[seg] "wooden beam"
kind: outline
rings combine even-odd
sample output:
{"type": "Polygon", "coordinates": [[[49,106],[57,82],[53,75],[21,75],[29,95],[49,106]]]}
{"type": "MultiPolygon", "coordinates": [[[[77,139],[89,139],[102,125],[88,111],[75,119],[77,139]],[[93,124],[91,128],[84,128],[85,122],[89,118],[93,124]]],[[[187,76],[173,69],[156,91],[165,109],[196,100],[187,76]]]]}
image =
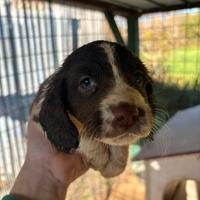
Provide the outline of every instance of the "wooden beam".
{"type": "Polygon", "coordinates": [[[144,0],[151,3],[157,6],[161,7],[165,7],[166,5],[166,4],[158,2],[154,0],[144,0]]]}
{"type": "Polygon", "coordinates": [[[134,55],[139,56],[139,32],[138,17],[129,17],[127,18],[128,30],[128,46],[130,50],[131,50],[134,55]]]}
{"type": "MultiPolygon", "coordinates": [[[[160,12],[164,12],[176,10],[191,8],[200,7],[200,2],[195,2],[183,3],[178,5],[166,6],[161,6],[151,9],[143,9],[139,8],[137,9],[130,6],[130,8],[126,6],[128,6],[128,4],[125,4],[123,7],[121,3],[120,5],[108,2],[93,0],[37,0],[40,1],[47,1],[56,3],[69,5],[77,7],[85,8],[95,10],[104,11],[102,12],[109,11],[113,11],[111,12],[115,15],[119,15],[127,17],[132,17],[139,16],[143,14],[146,14],[160,12]]],[[[152,1],[154,0],[150,0],[152,1]]]]}
{"type": "Polygon", "coordinates": [[[125,45],[125,43],[118,28],[113,15],[111,12],[107,11],[105,12],[105,16],[113,33],[113,35],[114,35],[117,42],[123,45],[125,45]]]}
{"type": "Polygon", "coordinates": [[[141,11],[141,9],[136,10],[136,9],[130,6],[130,8],[125,5],[124,7],[120,5],[115,4],[107,2],[92,0],[37,0],[40,1],[49,1],[53,3],[65,4],[66,5],[78,7],[89,9],[103,11],[101,12],[109,11],[113,11],[111,12],[115,15],[127,16],[125,17],[132,16],[138,16],[141,11]]]}
{"type": "Polygon", "coordinates": [[[195,8],[200,8],[200,2],[191,3],[193,2],[189,3],[185,4],[185,3],[177,5],[162,7],[155,8],[146,10],[141,12],[140,14],[146,14],[160,12],[166,12],[175,10],[186,9],[193,8],[197,7],[195,8]]]}

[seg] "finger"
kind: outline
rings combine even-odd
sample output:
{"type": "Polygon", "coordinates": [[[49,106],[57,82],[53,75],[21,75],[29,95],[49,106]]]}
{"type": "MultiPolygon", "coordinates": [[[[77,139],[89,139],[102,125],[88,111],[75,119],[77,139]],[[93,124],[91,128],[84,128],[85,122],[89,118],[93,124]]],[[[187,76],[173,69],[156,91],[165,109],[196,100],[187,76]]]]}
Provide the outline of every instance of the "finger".
{"type": "Polygon", "coordinates": [[[55,176],[63,182],[70,183],[87,171],[89,167],[85,161],[84,161],[82,156],[80,154],[76,153],[71,154],[59,153],[52,161],[52,170],[55,176]]]}

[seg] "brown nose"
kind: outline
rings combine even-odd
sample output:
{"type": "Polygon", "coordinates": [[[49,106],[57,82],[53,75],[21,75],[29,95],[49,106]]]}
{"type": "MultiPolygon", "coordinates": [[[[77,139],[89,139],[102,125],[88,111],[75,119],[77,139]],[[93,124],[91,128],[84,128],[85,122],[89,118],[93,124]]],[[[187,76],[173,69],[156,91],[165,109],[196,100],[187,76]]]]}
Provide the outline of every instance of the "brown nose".
{"type": "Polygon", "coordinates": [[[127,129],[133,126],[134,124],[139,118],[142,112],[139,108],[133,105],[131,105],[127,103],[120,103],[120,104],[116,106],[111,108],[112,114],[113,112],[114,118],[112,124],[115,127],[119,127],[125,129],[127,129]]]}

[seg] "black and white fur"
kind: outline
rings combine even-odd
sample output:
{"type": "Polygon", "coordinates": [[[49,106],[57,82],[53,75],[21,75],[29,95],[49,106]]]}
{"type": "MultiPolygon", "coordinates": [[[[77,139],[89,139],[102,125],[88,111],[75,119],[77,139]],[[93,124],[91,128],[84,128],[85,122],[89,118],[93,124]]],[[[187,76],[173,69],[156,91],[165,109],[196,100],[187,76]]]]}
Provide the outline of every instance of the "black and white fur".
{"type": "Polygon", "coordinates": [[[83,154],[92,168],[100,171],[103,176],[108,177],[116,176],[124,170],[128,155],[128,145],[136,141],[141,138],[147,137],[151,132],[153,121],[152,82],[144,65],[138,58],[134,57],[130,51],[125,47],[119,44],[105,41],[96,41],[83,46],[76,50],[66,58],[62,66],[41,85],[38,93],[33,103],[32,110],[35,122],[41,127],[51,142],[57,149],[69,153],[72,149],[76,149],[83,154]]]}

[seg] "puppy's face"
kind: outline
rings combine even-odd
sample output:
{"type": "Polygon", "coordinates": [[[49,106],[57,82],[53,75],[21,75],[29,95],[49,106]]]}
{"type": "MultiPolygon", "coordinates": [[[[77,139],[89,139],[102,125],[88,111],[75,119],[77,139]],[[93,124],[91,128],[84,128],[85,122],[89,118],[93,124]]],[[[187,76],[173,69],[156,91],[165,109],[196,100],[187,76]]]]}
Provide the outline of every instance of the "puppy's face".
{"type": "Polygon", "coordinates": [[[152,128],[152,123],[153,119],[152,112],[152,91],[151,80],[144,65],[124,47],[116,43],[101,41],[97,41],[88,44],[74,51],[65,61],[61,69],[44,82],[40,89],[38,97],[35,98],[39,105],[38,113],[39,121],[43,128],[46,132],[48,137],[56,147],[67,152],[72,148],[77,147],[78,143],[78,137],[85,136],[108,144],[117,145],[126,145],[131,143],[140,138],[148,136],[152,128]],[[77,131],[77,127],[73,122],[79,122],[79,131],[77,131]],[[74,117],[70,119],[69,113],[74,117]]]}
{"type": "Polygon", "coordinates": [[[68,68],[66,75],[68,107],[69,105],[69,112],[79,120],[84,127],[80,132],[80,134],[87,134],[87,136],[92,137],[105,143],[116,145],[127,145],[142,137],[146,137],[150,133],[152,126],[152,110],[150,105],[152,105],[151,98],[152,92],[151,85],[151,81],[143,64],[136,58],[125,48],[116,43],[96,42],[85,46],[77,50],[70,58],[70,68],[68,63],[64,63],[64,67],[68,68]]]}

